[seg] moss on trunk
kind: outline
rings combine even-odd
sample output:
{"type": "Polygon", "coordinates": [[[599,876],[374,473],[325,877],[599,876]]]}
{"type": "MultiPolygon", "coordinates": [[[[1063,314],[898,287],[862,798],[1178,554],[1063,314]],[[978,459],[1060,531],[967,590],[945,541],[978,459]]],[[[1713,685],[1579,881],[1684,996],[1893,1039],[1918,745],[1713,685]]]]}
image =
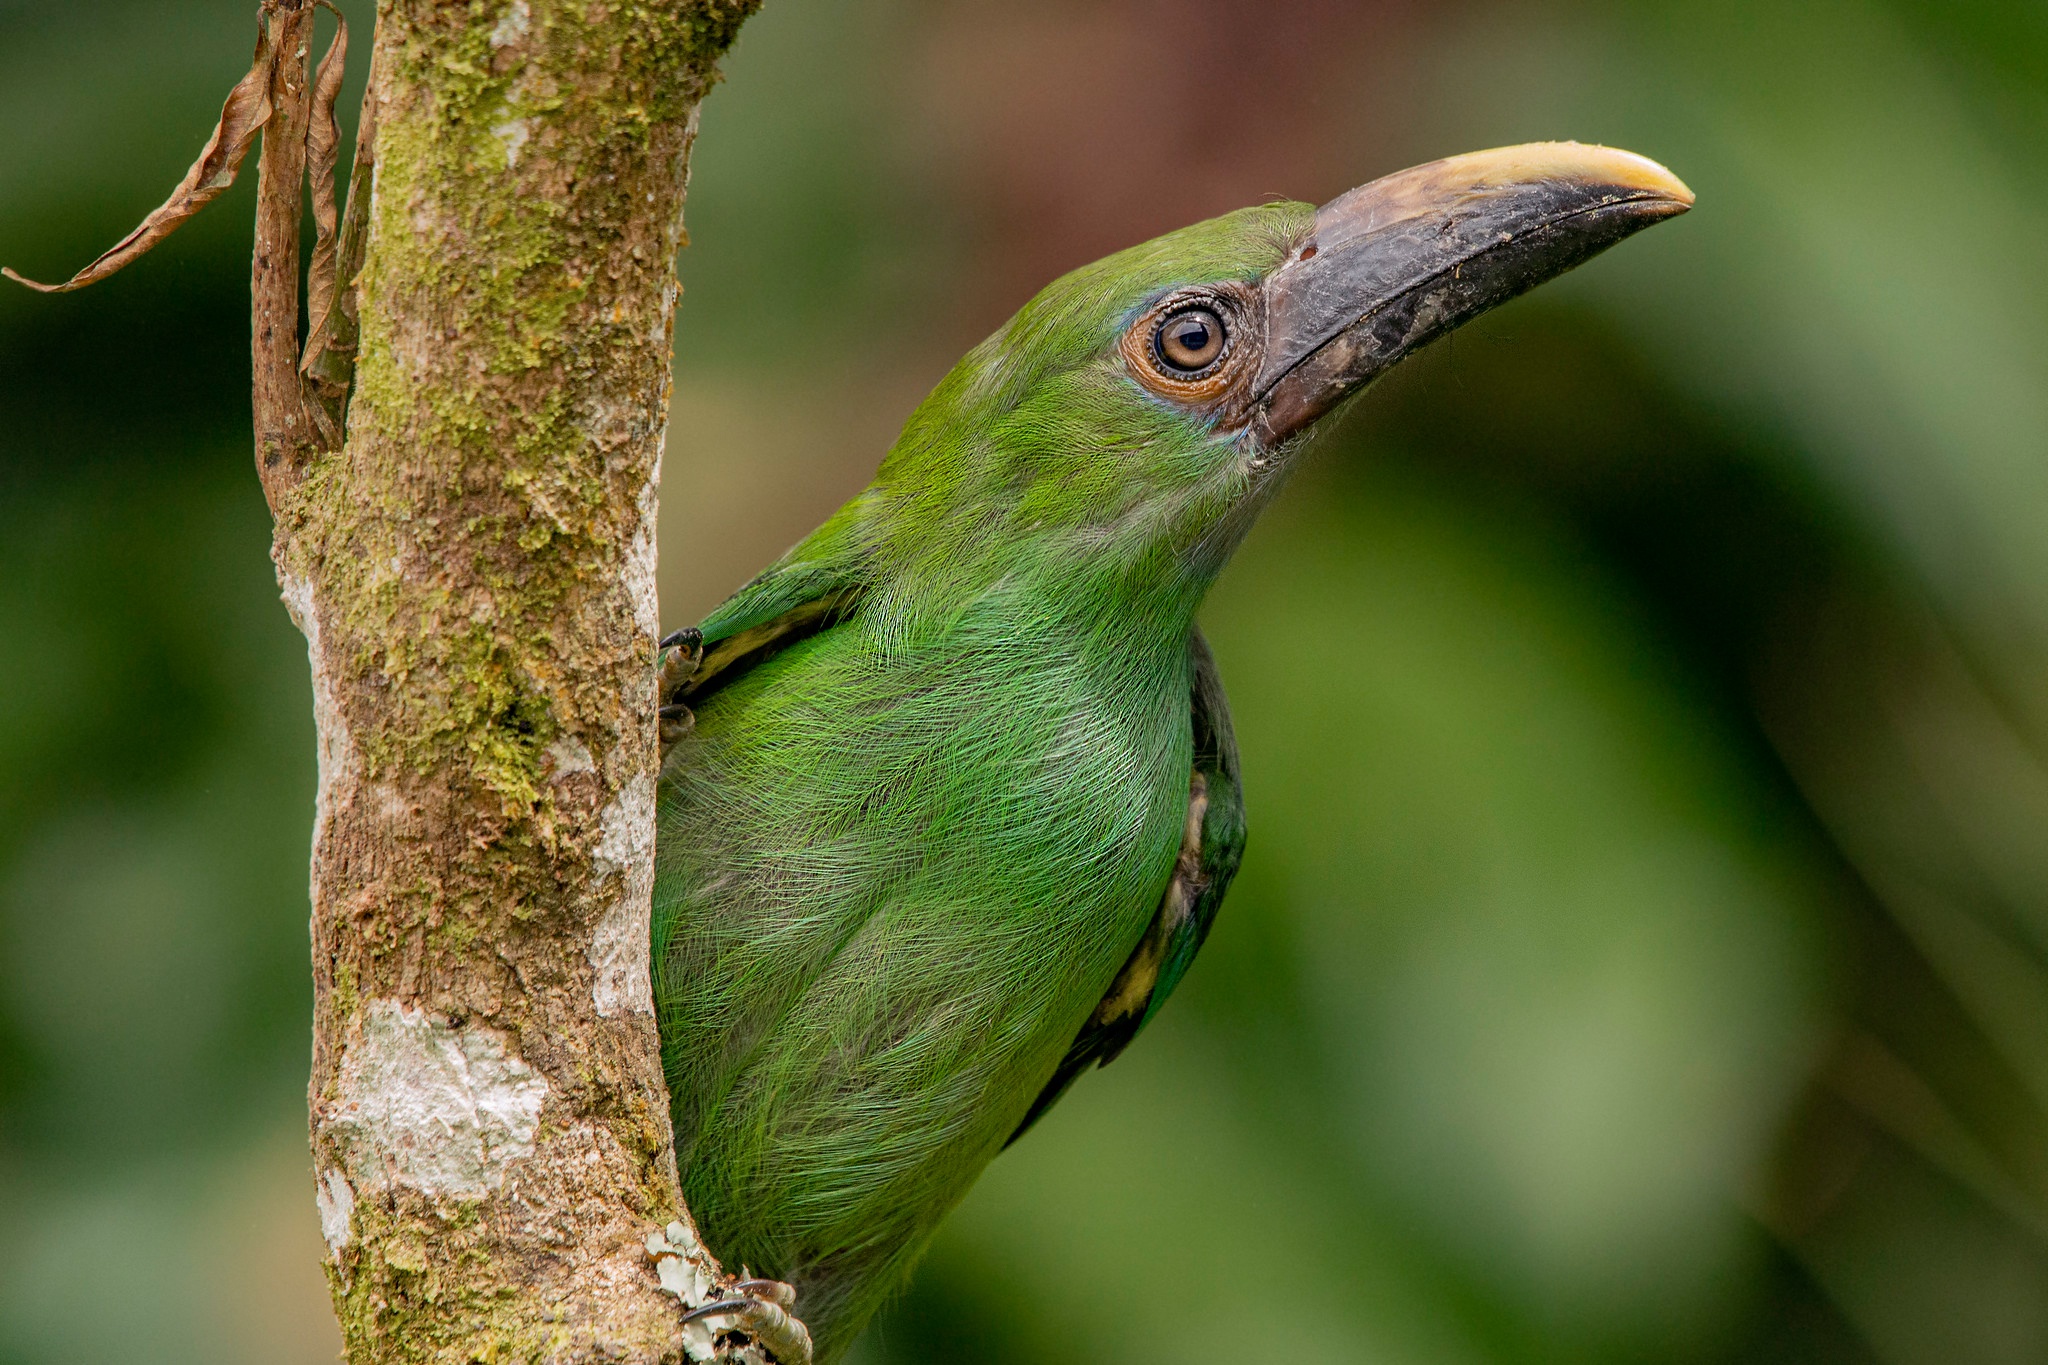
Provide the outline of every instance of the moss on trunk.
{"type": "Polygon", "coordinates": [[[666,423],[684,184],[698,104],[753,0],[384,0],[376,42],[377,165],[361,297],[362,347],[347,447],[264,471],[278,519],[276,558],[287,601],[309,637],[320,725],[321,779],[313,874],[316,1041],[310,1102],[330,1277],[352,1361],[681,1360],[677,1302],[660,1294],[642,1239],[681,1212],[646,964],[654,789],[655,502],[666,423]]]}

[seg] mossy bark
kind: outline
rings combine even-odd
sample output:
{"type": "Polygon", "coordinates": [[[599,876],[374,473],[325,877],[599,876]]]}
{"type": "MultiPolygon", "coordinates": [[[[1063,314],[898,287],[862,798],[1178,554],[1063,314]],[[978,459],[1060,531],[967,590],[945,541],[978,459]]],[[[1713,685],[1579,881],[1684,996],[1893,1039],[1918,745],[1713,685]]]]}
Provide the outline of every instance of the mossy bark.
{"type": "Polygon", "coordinates": [[[313,1145],[334,1296],[351,1361],[670,1361],[684,1358],[679,1303],[660,1292],[643,1238],[682,1215],[646,964],[656,771],[654,510],[667,413],[684,182],[698,107],[752,0],[383,0],[372,75],[379,116],[358,378],[345,449],[267,464],[284,595],[310,641],[320,733],[320,796],[312,871],[316,1044],[310,1095],[313,1145]]]}

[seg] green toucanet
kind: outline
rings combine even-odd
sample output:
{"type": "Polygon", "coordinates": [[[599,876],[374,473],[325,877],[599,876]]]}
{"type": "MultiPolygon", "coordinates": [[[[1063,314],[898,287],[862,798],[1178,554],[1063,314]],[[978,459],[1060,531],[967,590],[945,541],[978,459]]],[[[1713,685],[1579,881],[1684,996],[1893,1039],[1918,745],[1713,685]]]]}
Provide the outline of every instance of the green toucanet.
{"type": "MultiPolygon", "coordinates": [[[[1355,189],[1323,207],[1275,202],[1194,225],[1076,271],[1052,284],[960,362],[912,416],[869,487],[700,625],[663,643],[664,741],[652,950],[656,999],[683,1189],[706,1243],[727,1264],[787,1283],[822,1364],[840,1357],[989,1160],[1041,1115],[1085,1068],[1115,1058],[1176,987],[1204,939],[1246,842],[1236,752],[1221,684],[1194,620],[1205,593],[1322,418],[1408,352],[1692,202],[1688,190],[1660,166],[1627,153],[1566,143],[1529,145],[1435,162],[1355,189]]],[[[741,1324],[787,1289],[762,1281],[703,1315],[741,1324]]]]}

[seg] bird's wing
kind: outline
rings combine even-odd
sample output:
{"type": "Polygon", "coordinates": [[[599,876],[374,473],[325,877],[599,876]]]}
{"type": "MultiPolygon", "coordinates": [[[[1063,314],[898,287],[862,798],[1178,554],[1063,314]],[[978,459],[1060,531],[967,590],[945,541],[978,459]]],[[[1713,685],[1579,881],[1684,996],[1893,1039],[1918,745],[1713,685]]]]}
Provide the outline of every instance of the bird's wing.
{"type": "Polygon", "coordinates": [[[787,609],[760,622],[713,639],[707,633],[701,664],[672,700],[691,705],[700,704],[711,693],[777,653],[838,623],[848,615],[861,594],[859,585],[820,585],[819,595],[803,597],[787,609]]]}
{"type": "Polygon", "coordinates": [[[871,490],[849,503],[790,552],[714,609],[700,626],[702,657],[674,694],[663,700],[694,705],[768,658],[848,617],[865,588],[864,523],[871,490]]]}
{"type": "Polygon", "coordinates": [[[1187,821],[1181,851],[1158,910],[1144,936],[1009,1141],[1014,1142],[1054,1105],[1083,1070],[1113,1061],[1166,1000],[1185,973],[1205,939],[1242,856],[1246,834],[1237,751],[1226,697],[1207,643],[1197,629],[1190,641],[1193,669],[1191,704],[1194,750],[1187,821]]]}

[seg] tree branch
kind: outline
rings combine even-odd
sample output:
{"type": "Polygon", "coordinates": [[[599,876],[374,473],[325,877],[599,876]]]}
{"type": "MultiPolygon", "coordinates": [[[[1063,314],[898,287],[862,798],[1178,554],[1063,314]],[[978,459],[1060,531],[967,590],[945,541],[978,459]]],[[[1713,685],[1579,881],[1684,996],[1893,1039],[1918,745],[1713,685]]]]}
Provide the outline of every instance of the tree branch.
{"type": "Polygon", "coordinates": [[[278,194],[304,167],[311,6],[277,0],[273,121],[265,139],[255,286],[259,463],[277,520],[275,557],[286,602],[309,640],[321,750],[312,888],[316,1018],[310,1117],[330,1278],[352,1361],[677,1361],[686,1353],[679,1305],[658,1286],[647,1234],[682,1218],[647,962],[655,781],[655,502],[666,422],[685,175],[700,99],[753,0],[503,0],[481,4],[383,0],[375,46],[376,163],[359,288],[360,353],[345,449],[326,452],[307,413],[297,356],[298,196],[278,194]]]}

